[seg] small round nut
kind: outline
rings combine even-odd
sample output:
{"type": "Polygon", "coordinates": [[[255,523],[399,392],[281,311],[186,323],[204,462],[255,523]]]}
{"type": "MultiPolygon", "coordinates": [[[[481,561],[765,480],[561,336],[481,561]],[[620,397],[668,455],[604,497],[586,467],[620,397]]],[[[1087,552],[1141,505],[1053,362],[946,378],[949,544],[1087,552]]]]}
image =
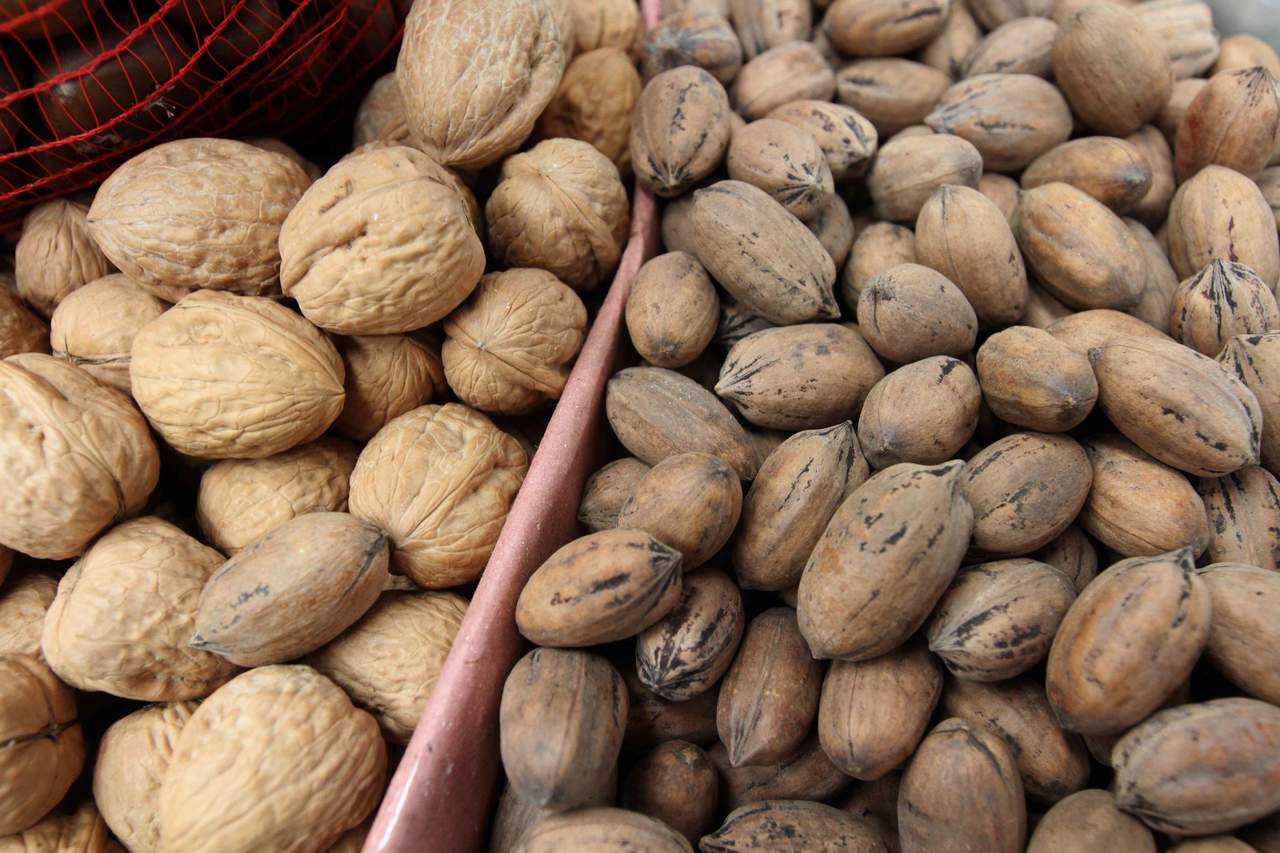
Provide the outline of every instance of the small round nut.
{"type": "Polygon", "coordinates": [[[50,324],[50,334],[54,355],[80,367],[99,380],[126,393],[131,393],[130,367],[132,342],[141,328],[164,313],[168,305],[120,273],[91,282],[71,293],[54,311],[50,324]]]}
{"type": "Polygon", "coordinates": [[[503,165],[499,182],[484,209],[492,249],[506,266],[545,269],[577,291],[591,291],[612,273],[620,258],[629,225],[628,200],[616,166],[591,144],[573,139],[553,139],[542,142],[529,151],[509,158],[503,165]]]}
{"type": "Polygon", "coordinates": [[[87,224],[87,207],[75,202],[60,199],[39,204],[26,216],[14,256],[14,268],[18,293],[26,303],[48,318],[67,295],[87,283],[110,273],[112,269],[111,263],[95,243],[87,224]]]}
{"type": "Polygon", "coordinates": [[[82,369],[43,354],[22,354],[0,360],[0,543],[20,552],[45,559],[63,559],[79,555],[93,538],[113,521],[139,512],[159,480],[159,456],[144,419],[123,394],[98,382],[82,369]]]}
{"type": "Polygon", "coordinates": [[[486,275],[471,298],[445,321],[444,330],[447,336],[442,352],[445,376],[451,388],[461,400],[483,411],[516,414],[528,412],[544,401],[558,399],[569,376],[569,367],[584,342],[587,319],[586,309],[578,295],[549,272],[539,269],[514,269],[486,275]]]}
{"type": "Polygon", "coordinates": [[[342,411],[333,427],[339,434],[357,441],[367,441],[390,420],[421,405],[437,401],[446,391],[444,369],[439,355],[414,338],[402,335],[340,337],[335,342],[345,367],[345,397],[342,411]]]}
{"type": "Polygon", "coordinates": [[[397,145],[408,145],[410,141],[404,106],[394,73],[388,73],[377,79],[362,100],[356,115],[353,136],[353,148],[374,141],[382,141],[397,145]]]}
{"type": "Polygon", "coordinates": [[[603,47],[577,56],[567,68],[556,93],[539,120],[538,133],[547,138],[572,138],[590,143],[615,164],[622,174],[630,171],[629,140],[633,110],[642,90],[642,82],[639,73],[625,51],[612,47],[603,47]]]}
{"type": "Polygon", "coordinates": [[[273,300],[214,291],[192,293],[140,331],[133,340],[131,374],[133,395],[156,430],[177,451],[200,458],[262,458],[318,438],[334,421],[343,407],[344,367],[333,344],[307,321],[273,300]]]}
{"type": "Polygon", "coordinates": [[[281,281],[285,294],[296,299],[304,315],[317,326],[340,334],[383,334],[417,330],[443,318],[468,296],[484,271],[484,252],[463,195],[455,189],[457,179],[428,155],[405,146],[370,149],[340,161],[310,187],[287,217],[280,231],[281,281]]]}
{"type": "Polygon", "coordinates": [[[273,529],[299,515],[311,512],[346,511],[350,476],[359,453],[358,447],[336,439],[323,438],[266,458],[220,461],[208,468],[201,477],[196,504],[196,518],[207,540],[225,554],[234,555],[273,529]]]}
{"type": "Polygon", "coordinates": [[[24,304],[15,291],[6,286],[4,281],[0,281],[0,358],[27,352],[46,353],[50,352],[49,331],[44,321],[37,316],[24,304]]]}

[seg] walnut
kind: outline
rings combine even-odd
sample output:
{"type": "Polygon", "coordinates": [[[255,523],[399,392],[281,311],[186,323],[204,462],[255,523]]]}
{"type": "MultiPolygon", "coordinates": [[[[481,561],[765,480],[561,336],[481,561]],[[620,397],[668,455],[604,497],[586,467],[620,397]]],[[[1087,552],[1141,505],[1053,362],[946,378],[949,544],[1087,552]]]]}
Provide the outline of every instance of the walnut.
{"type": "Polygon", "coordinates": [[[281,229],[282,281],[285,294],[297,300],[303,314],[317,326],[340,334],[387,334],[420,328],[442,319],[468,296],[485,270],[484,251],[463,197],[452,188],[456,179],[426,154],[404,146],[371,149],[338,162],[304,194],[281,229]]]}
{"type": "Polygon", "coordinates": [[[16,293],[4,286],[0,286],[0,358],[27,352],[49,353],[50,349],[48,328],[42,320],[29,310],[16,293]]]}
{"type": "Polygon", "coordinates": [[[513,156],[502,165],[501,178],[485,208],[492,249],[508,267],[531,267],[548,270],[577,291],[592,290],[612,273],[620,258],[629,227],[629,210],[626,192],[615,164],[588,143],[570,139],[546,140],[527,152],[513,156]]]}
{"type": "Polygon", "coordinates": [[[584,53],[605,47],[628,50],[635,44],[641,30],[639,9],[635,0],[571,0],[574,17],[574,29],[577,52],[584,53]]]}
{"type": "MultiPolygon", "coordinates": [[[[303,169],[311,182],[319,178],[322,173],[318,165],[304,157],[295,149],[291,145],[273,137],[253,137],[243,140],[248,143],[266,151],[282,155],[293,161],[303,169]]],[[[257,0],[257,2],[274,2],[274,0],[257,0]]]]}
{"type": "Polygon", "coordinates": [[[415,4],[407,19],[396,71],[411,134],[419,147],[445,165],[473,169],[492,164],[520,147],[555,92],[573,47],[572,14],[563,0],[438,0],[415,4]]]}
{"type": "Polygon", "coordinates": [[[334,425],[335,430],[344,436],[360,441],[367,441],[390,420],[412,409],[440,399],[447,391],[444,369],[439,354],[413,338],[403,335],[341,337],[336,341],[346,372],[346,394],[343,409],[334,425]]]}
{"type": "Polygon", "coordinates": [[[356,117],[353,134],[353,146],[357,147],[373,141],[381,141],[397,145],[410,144],[410,140],[404,105],[394,73],[387,73],[375,81],[361,102],[356,117]]]}
{"type": "Polygon", "coordinates": [[[63,578],[45,620],[42,639],[44,655],[60,678],[77,689],[102,691],[126,698],[154,701],[175,701],[204,697],[235,674],[236,668],[215,654],[190,647],[199,597],[209,578],[224,563],[222,555],[157,517],[145,517],[119,525],[96,542],[63,578]]]}
{"type": "Polygon", "coordinates": [[[74,202],[60,199],[39,204],[26,216],[14,256],[15,274],[18,293],[26,303],[46,317],[50,315],[61,301],[74,290],[112,271],[111,263],[96,244],[87,225],[87,207],[74,202]]]}
{"type": "MultiPolygon", "coordinates": [[[[88,212],[88,231],[107,257],[127,276],[167,301],[175,301],[194,289],[228,290],[251,295],[278,295],[280,258],[278,243],[281,223],[312,181],[302,167],[286,156],[235,140],[192,138],[162,144],[144,151],[123,164],[101,185],[88,212]]],[[[86,280],[102,277],[106,269],[86,280]]]]}
{"type": "Polygon", "coordinates": [[[461,400],[483,411],[516,414],[528,412],[544,401],[558,399],[568,377],[570,365],[585,340],[587,317],[585,306],[575,292],[545,270],[517,269],[486,275],[472,297],[445,322],[446,341],[442,352],[447,382],[461,400]]]}
{"type": "Polygon", "coordinates": [[[605,47],[582,54],[574,59],[566,70],[557,93],[539,119],[538,132],[546,138],[571,138],[591,143],[623,172],[630,170],[629,143],[632,113],[642,90],[641,78],[630,58],[619,48],[605,47]]]}
{"type": "Polygon", "coordinates": [[[349,505],[351,513],[383,529],[392,540],[392,566],[425,588],[447,588],[474,580],[483,570],[527,470],[528,458],[520,444],[482,415],[460,404],[426,405],[392,420],[364,447],[352,475],[349,505]]]}
{"type": "Polygon", "coordinates": [[[144,419],[123,394],[96,381],[84,370],[44,354],[21,354],[0,361],[0,543],[37,558],[62,559],[77,556],[97,534],[116,519],[137,514],[158,482],[159,456],[144,419]]]}
{"type": "Polygon", "coordinates": [[[42,655],[41,646],[41,637],[45,615],[56,594],[58,582],[53,576],[40,572],[28,572],[13,578],[0,588],[0,654],[26,654],[38,657],[42,655]]]}
{"type": "Polygon", "coordinates": [[[323,334],[292,311],[269,299],[202,290],[187,297],[145,327],[135,337],[132,348],[131,380],[134,397],[156,430],[177,451],[200,458],[262,458],[318,438],[338,416],[343,404],[344,369],[335,348],[323,334]]]}
{"type": "Polygon", "coordinates": [[[130,370],[132,341],[142,327],[165,312],[168,305],[120,273],[98,279],[71,293],[56,309],[51,320],[51,337],[54,355],[79,366],[99,380],[126,393],[131,393],[130,370]]]}

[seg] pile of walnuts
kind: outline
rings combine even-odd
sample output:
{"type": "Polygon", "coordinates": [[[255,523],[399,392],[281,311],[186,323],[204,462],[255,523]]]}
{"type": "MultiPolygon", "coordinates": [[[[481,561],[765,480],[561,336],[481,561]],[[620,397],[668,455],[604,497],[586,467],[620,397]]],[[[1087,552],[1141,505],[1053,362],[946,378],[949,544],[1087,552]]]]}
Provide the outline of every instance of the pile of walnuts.
{"type": "Polygon", "coordinates": [[[671,0],[639,48],[645,82],[633,120],[629,154],[639,182],[661,198],[664,252],[641,267],[625,308],[626,328],[640,362],[616,372],[606,388],[606,418],[625,455],[594,473],[579,504],[584,533],[536,569],[517,601],[516,623],[533,648],[504,682],[499,733],[506,777],[492,849],[539,853],[568,850],[1045,853],[1280,850],[1280,55],[1248,34],[1219,38],[1208,4],[1189,0],[671,0]]]}
{"type": "Polygon", "coordinates": [[[354,150],[324,171],[278,140],[186,139],[155,146],[123,164],[95,192],[41,205],[26,218],[0,298],[0,848],[152,851],[357,850],[387,784],[390,763],[412,733],[528,466],[541,418],[559,398],[589,325],[584,297],[610,279],[628,235],[629,120],[643,83],[629,53],[639,34],[639,12],[633,0],[423,0],[412,9],[397,70],[375,83],[358,113],[354,150]]]}

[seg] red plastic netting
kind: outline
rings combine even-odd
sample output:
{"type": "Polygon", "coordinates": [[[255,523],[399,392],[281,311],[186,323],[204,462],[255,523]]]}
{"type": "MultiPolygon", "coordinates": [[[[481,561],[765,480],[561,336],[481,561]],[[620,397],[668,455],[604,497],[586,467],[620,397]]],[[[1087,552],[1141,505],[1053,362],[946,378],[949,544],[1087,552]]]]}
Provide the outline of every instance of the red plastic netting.
{"type": "Polygon", "coordinates": [[[156,142],[175,137],[277,135],[315,149],[315,137],[346,115],[373,76],[391,65],[410,0],[0,0],[0,231],[17,225],[32,204],[97,184],[120,162],[156,142]]]}

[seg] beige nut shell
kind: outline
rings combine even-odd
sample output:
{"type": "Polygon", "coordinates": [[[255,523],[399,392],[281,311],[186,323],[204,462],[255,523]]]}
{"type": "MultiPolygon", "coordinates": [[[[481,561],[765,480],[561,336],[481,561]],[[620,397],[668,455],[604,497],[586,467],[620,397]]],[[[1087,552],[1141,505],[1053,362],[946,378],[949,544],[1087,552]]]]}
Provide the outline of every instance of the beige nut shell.
{"type": "Polygon", "coordinates": [[[72,814],[65,814],[54,812],[33,827],[17,835],[0,839],[0,850],[4,853],[107,853],[124,853],[124,848],[111,836],[111,832],[91,799],[86,799],[72,814]]]}
{"type": "Polygon", "coordinates": [[[101,185],[88,212],[88,232],[119,271],[170,302],[195,289],[227,290],[252,295],[279,294],[280,254],[278,244],[280,225],[312,181],[303,168],[289,158],[246,143],[225,139],[191,138],[162,144],[147,150],[124,163],[101,185]]]}
{"type": "Polygon", "coordinates": [[[446,390],[444,368],[438,353],[412,337],[403,335],[344,336],[335,341],[345,367],[345,396],[343,409],[334,425],[335,431],[356,441],[367,441],[390,420],[421,405],[439,400],[446,390]]]}
{"type": "Polygon", "coordinates": [[[380,141],[398,145],[410,145],[409,133],[404,105],[394,72],[390,72],[378,78],[372,85],[360,104],[355,119],[352,144],[356,148],[369,142],[380,141]]]}
{"type": "Polygon", "coordinates": [[[14,355],[0,362],[0,543],[38,558],[63,559],[79,555],[91,539],[114,520],[138,513],[154,488],[159,476],[159,456],[145,421],[124,395],[95,381],[87,372],[45,354],[14,355]]]}
{"type": "Polygon", "coordinates": [[[548,271],[531,269],[515,269],[486,275],[470,299],[443,323],[447,338],[442,351],[444,371],[450,386],[461,400],[483,411],[513,414],[526,413],[545,401],[560,398],[572,363],[585,339],[588,312],[577,294],[548,271]]]}
{"type": "Polygon", "coordinates": [[[321,332],[289,309],[269,299],[202,290],[187,297],[136,335],[132,349],[131,379],[134,397],[154,428],[177,451],[200,458],[262,458],[318,438],[340,414],[344,398],[344,369],[335,347],[321,332]]]}
{"type": "Polygon", "coordinates": [[[194,701],[149,705],[116,721],[102,736],[93,772],[93,792],[96,803],[111,831],[133,851],[152,851],[159,842],[158,809],[158,794],[181,732],[198,706],[194,701]]]}
{"type": "Polygon", "coordinates": [[[548,0],[446,0],[415,5],[407,19],[396,72],[411,133],[420,148],[446,165],[474,169],[493,163],[520,147],[555,92],[573,45],[572,18],[548,0]]]}
{"type": "Polygon", "coordinates": [[[338,162],[304,194],[280,230],[281,280],[284,294],[296,299],[304,315],[319,327],[342,334],[385,334],[419,329],[443,318],[468,296],[484,272],[484,251],[463,196],[456,188],[456,178],[428,155],[406,146],[373,147],[338,162]]]}
{"type": "Polygon", "coordinates": [[[112,271],[111,263],[98,247],[88,231],[85,206],[68,200],[58,199],[37,205],[25,218],[20,238],[14,252],[14,270],[18,294],[38,312],[48,317],[62,300],[76,289],[112,271]]]}
{"type": "MultiPolygon", "coordinates": [[[[567,68],[555,96],[539,119],[537,132],[545,138],[572,138],[590,143],[615,164],[622,174],[630,171],[630,131],[633,111],[643,86],[639,73],[625,50],[615,47],[602,47],[577,56],[567,68]]],[[[581,0],[579,7],[596,1],[581,0]]],[[[626,5],[632,5],[630,0],[620,0],[626,5]]]]}
{"type": "Polygon", "coordinates": [[[492,250],[509,267],[532,267],[548,270],[577,291],[590,291],[610,276],[619,261],[629,226],[629,210],[626,192],[614,163],[591,144],[575,139],[550,139],[524,153],[513,156],[503,164],[499,182],[484,209],[492,250]]]}
{"type": "Polygon", "coordinates": [[[407,743],[431,694],[467,608],[468,600],[452,592],[389,592],[384,593],[360,621],[308,658],[308,663],[343,687],[355,703],[375,716],[389,740],[402,744],[407,743]]]}
{"type": "Polygon", "coordinates": [[[392,567],[424,587],[447,588],[475,579],[484,567],[528,467],[528,457],[518,442],[482,415],[460,404],[422,406],[393,420],[371,440],[361,454],[351,478],[350,512],[384,530],[392,541],[392,567]]]}
{"type": "Polygon", "coordinates": [[[235,673],[235,668],[215,655],[188,647],[201,590],[222,561],[222,556],[163,520],[146,516],[118,526],[95,543],[61,580],[58,593],[46,616],[41,644],[47,661],[64,681],[82,690],[98,690],[127,698],[156,701],[173,701],[205,697],[235,673]]]}
{"type": "Polygon", "coordinates": [[[41,657],[41,637],[45,615],[56,595],[58,582],[53,576],[42,572],[29,572],[10,579],[0,586],[0,654],[24,654],[41,657]]]}
{"type": "Polygon", "coordinates": [[[12,279],[0,274],[0,358],[27,352],[49,353],[50,349],[48,328],[42,320],[26,306],[11,287],[12,279]]]}
{"type": "Polygon", "coordinates": [[[159,795],[160,833],[159,853],[225,853],[266,849],[287,853],[323,850],[365,819],[377,803],[385,785],[386,750],[373,717],[354,707],[340,688],[308,666],[267,666],[246,672],[220,689],[196,710],[180,735],[159,795]]]}
{"type": "Polygon", "coordinates": [[[128,394],[131,390],[130,371],[132,341],[142,327],[162,314],[169,306],[122,274],[112,274],[89,283],[68,295],[54,312],[50,322],[50,338],[54,355],[79,366],[100,381],[128,394]]]}
{"type": "Polygon", "coordinates": [[[263,459],[221,461],[208,468],[202,476],[197,497],[196,518],[207,540],[226,555],[233,555],[274,528],[299,515],[315,511],[346,511],[350,477],[360,449],[342,440],[323,438],[263,459]]]}
{"type": "Polygon", "coordinates": [[[43,818],[63,797],[80,772],[84,759],[83,737],[77,718],[75,695],[41,660],[25,655],[2,655],[0,659],[0,801],[6,805],[0,816],[0,837],[26,830],[43,818]]]}

